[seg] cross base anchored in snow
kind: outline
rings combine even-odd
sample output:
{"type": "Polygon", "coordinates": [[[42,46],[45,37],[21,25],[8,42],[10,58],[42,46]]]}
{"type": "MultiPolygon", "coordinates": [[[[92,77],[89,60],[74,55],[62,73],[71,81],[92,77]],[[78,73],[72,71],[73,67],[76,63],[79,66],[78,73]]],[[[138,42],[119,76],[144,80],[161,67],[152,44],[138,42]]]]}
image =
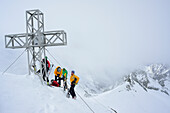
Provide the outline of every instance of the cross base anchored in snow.
{"type": "MultiPolygon", "coordinates": [[[[16,49],[17,48],[26,48],[27,50],[28,61],[28,65],[29,75],[31,71],[35,73],[36,70],[35,69],[37,64],[40,64],[41,67],[40,67],[42,71],[41,61],[43,57],[44,59],[46,55],[45,51],[45,47],[50,46],[58,46],[67,45],[67,41],[66,32],[62,30],[52,31],[44,31],[44,17],[43,13],[39,10],[38,9],[36,10],[30,10],[26,11],[26,33],[19,34],[15,34],[5,35],[5,47],[8,48],[16,49]]],[[[42,72],[41,70],[41,74],[42,76],[42,72]]]]}

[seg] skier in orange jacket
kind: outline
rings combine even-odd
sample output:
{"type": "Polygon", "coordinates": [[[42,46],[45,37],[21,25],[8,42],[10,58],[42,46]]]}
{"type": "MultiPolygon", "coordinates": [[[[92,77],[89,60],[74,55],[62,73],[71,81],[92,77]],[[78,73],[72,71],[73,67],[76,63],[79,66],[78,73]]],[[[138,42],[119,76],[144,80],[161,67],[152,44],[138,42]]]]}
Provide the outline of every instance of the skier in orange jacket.
{"type": "Polygon", "coordinates": [[[72,70],[70,79],[71,85],[69,92],[74,100],[75,98],[76,100],[76,95],[74,89],[75,85],[77,85],[79,80],[79,77],[75,75],[75,71],[73,71],[72,70]]]}
{"type": "Polygon", "coordinates": [[[54,72],[55,76],[55,81],[57,81],[58,79],[59,87],[61,86],[61,82],[62,78],[61,79],[62,74],[62,70],[60,66],[58,66],[55,70],[54,72]]]}

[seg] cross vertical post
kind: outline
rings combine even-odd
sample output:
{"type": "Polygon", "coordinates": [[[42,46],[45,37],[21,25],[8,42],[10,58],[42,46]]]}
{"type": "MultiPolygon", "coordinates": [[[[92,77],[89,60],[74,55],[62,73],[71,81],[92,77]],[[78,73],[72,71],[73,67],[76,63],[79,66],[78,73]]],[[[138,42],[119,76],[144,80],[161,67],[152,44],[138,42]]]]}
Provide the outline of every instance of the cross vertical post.
{"type": "MultiPolygon", "coordinates": [[[[42,43],[44,43],[44,35],[43,37],[44,28],[43,13],[39,10],[29,10],[31,11],[26,11],[26,24],[27,24],[26,28],[27,34],[31,34],[31,39],[28,43],[28,48],[27,48],[29,53],[32,54],[31,60],[28,59],[29,63],[28,61],[29,66],[29,70],[31,70],[32,66],[33,67],[35,71],[37,67],[35,66],[39,65],[35,63],[39,62],[40,68],[41,71],[42,69],[41,61],[42,55],[42,53],[45,47],[46,46],[42,46],[42,43]],[[34,47],[37,45],[38,45],[38,47],[34,47]]],[[[44,55],[43,59],[45,57],[44,55]]]]}

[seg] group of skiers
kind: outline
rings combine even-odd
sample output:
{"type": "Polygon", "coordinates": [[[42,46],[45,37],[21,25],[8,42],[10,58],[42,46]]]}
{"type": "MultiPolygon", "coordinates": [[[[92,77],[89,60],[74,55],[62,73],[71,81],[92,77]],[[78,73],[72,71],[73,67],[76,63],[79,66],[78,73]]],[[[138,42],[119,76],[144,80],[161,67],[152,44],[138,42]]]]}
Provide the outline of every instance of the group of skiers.
{"type": "MultiPolygon", "coordinates": [[[[53,79],[51,80],[51,84],[49,84],[49,79],[47,73],[49,74],[49,70],[52,71],[49,69],[53,67],[53,65],[51,66],[49,61],[47,59],[47,55],[44,59],[43,58],[41,62],[42,64],[42,70],[43,80],[46,81],[47,81],[47,85],[52,86],[61,87],[61,80],[63,80],[63,82],[64,92],[67,88],[68,90],[68,94],[66,95],[70,95],[71,93],[72,98],[75,99],[76,97],[76,95],[74,89],[77,84],[78,84],[79,78],[79,77],[75,75],[75,71],[71,71],[70,81],[71,85],[70,90],[67,86],[67,78],[68,72],[64,67],[63,70],[60,66],[56,67],[55,71],[54,72],[55,76],[55,80],[53,79]]],[[[39,73],[40,73],[40,70],[36,71],[39,73]]]]}

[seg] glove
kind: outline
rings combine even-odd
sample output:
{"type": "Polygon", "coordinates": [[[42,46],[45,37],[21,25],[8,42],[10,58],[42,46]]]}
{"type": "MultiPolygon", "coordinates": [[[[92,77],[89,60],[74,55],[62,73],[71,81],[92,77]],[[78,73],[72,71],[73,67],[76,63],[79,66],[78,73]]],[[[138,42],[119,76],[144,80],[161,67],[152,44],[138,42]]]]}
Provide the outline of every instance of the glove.
{"type": "Polygon", "coordinates": [[[64,81],[67,81],[67,78],[64,77],[64,81]]]}
{"type": "Polygon", "coordinates": [[[75,81],[74,81],[70,83],[72,84],[71,85],[75,84],[75,81]]]}

